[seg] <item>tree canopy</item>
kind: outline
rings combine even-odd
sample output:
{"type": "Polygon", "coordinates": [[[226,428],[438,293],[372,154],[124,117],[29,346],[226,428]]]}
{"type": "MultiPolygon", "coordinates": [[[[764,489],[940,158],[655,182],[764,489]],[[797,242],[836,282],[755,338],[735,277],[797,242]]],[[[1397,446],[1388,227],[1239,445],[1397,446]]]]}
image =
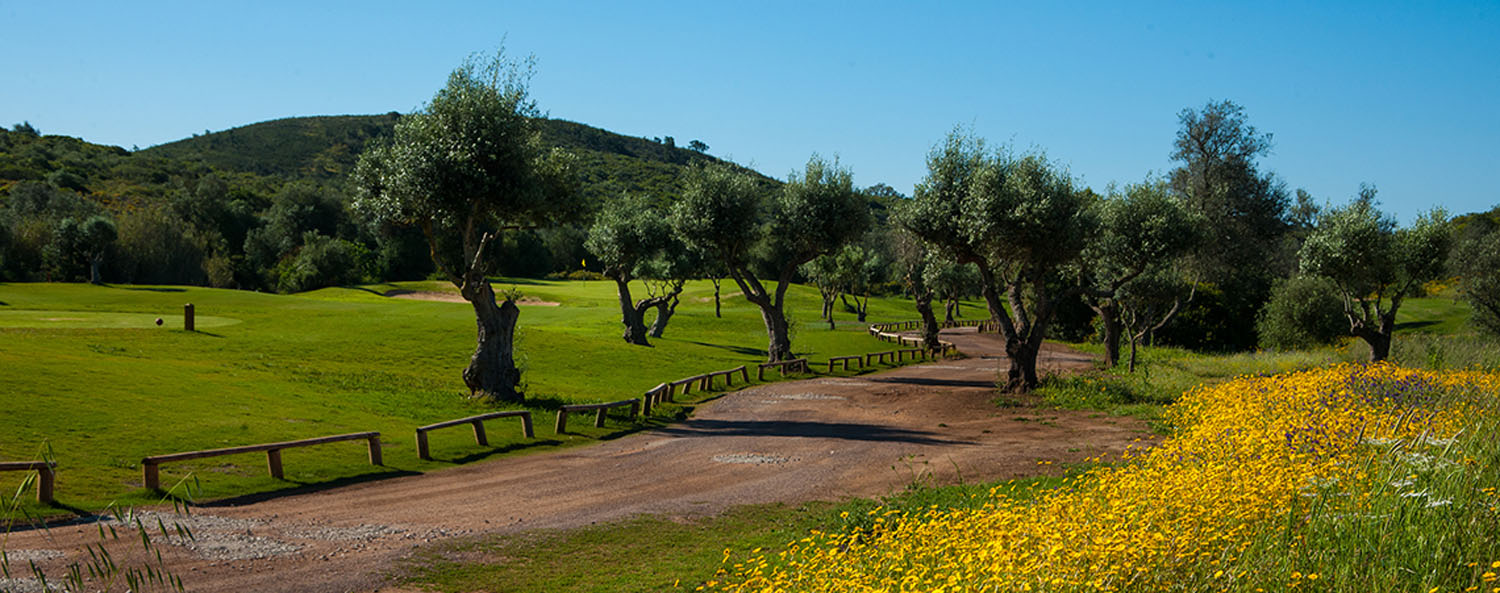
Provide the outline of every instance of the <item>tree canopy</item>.
{"type": "Polygon", "coordinates": [[[421,111],[400,119],[390,140],[378,142],[361,156],[354,171],[356,207],[382,221],[420,226],[436,266],[474,307],[479,324],[479,344],[463,376],[472,393],[504,400],[519,400],[519,373],[513,361],[513,332],[519,312],[509,294],[500,305],[486,275],[494,268],[485,252],[502,231],[556,223],[579,213],[569,156],[557,150],[545,150],[531,122],[538,112],[527,91],[531,62],[508,60],[502,53],[489,60],[472,58],[451,73],[447,83],[421,111]]]}
{"type": "Polygon", "coordinates": [[[1375,204],[1375,188],[1363,186],[1358,199],[1344,207],[1330,210],[1319,217],[1317,227],[1307,239],[1300,253],[1300,265],[1302,273],[1328,278],[1342,296],[1350,333],[1365,340],[1371,346],[1371,360],[1384,360],[1388,355],[1397,312],[1405,298],[1418,290],[1423,283],[1443,275],[1451,239],[1446,213],[1438,209],[1421,216],[1412,226],[1398,229],[1395,220],[1378,210],[1375,204]]]}

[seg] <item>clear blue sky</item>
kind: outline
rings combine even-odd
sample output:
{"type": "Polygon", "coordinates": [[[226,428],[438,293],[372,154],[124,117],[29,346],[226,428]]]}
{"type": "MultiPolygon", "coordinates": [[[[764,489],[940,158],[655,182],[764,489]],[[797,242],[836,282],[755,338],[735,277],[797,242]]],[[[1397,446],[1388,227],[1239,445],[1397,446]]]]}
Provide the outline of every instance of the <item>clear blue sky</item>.
{"type": "Polygon", "coordinates": [[[1095,190],[1168,171],[1179,110],[1223,98],[1243,105],[1253,126],[1274,135],[1274,154],[1261,162],[1293,188],[1305,188],[1322,201],[1346,202],[1364,181],[1378,185],[1383,206],[1404,222],[1435,204],[1461,214],[1499,205],[1500,139],[1500,2],[1335,2],[1151,3],[849,2],[343,2],[95,2],[0,0],[4,55],[0,60],[0,124],[29,121],[45,133],[76,136],[98,143],[145,147],[196,134],[287,116],[408,112],[420,107],[469,53],[498,48],[538,59],[532,92],[549,115],[632,135],[705,141],[711,152],[783,178],[815,152],[841,158],[862,186],[884,181],[907,194],[925,172],[924,154],[957,124],[993,142],[1044,149],[1095,190]]]}

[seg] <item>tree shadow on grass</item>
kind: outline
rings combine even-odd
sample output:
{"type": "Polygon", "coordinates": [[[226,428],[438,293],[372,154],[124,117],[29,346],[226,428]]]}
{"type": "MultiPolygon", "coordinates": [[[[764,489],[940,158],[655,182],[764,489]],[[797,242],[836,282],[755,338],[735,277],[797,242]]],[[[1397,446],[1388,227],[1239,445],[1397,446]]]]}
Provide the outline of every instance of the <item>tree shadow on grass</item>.
{"type": "Polygon", "coordinates": [[[177,293],[186,292],[186,288],[168,287],[129,286],[117,286],[105,284],[101,286],[123,290],[136,291],[141,291],[167,293],[177,293]]]}
{"type": "Polygon", "coordinates": [[[420,472],[389,468],[348,477],[318,482],[300,482],[293,480],[286,481],[297,486],[270,491],[236,496],[205,502],[196,502],[173,495],[167,496],[165,500],[173,501],[200,508],[229,507],[256,503],[283,497],[323,491],[358,484],[406,476],[420,475],[420,472]]]}
{"type": "Polygon", "coordinates": [[[1418,329],[1435,325],[1440,323],[1436,321],[1427,320],[1423,321],[1418,321],[1404,322],[1395,324],[1395,330],[1401,331],[1418,329]]]}
{"type": "Polygon", "coordinates": [[[686,341],[686,343],[727,350],[739,354],[761,357],[767,357],[767,350],[733,345],[714,344],[694,341],[686,341]]]}

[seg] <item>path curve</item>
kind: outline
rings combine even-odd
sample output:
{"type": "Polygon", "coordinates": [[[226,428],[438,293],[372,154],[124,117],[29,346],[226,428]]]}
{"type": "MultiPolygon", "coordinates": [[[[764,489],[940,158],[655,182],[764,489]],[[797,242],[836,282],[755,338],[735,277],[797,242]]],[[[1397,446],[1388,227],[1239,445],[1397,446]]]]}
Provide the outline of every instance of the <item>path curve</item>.
{"type": "MultiPolygon", "coordinates": [[[[881,496],[902,488],[919,475],[936,483],[992,480],[1062,471],[1058,465],[1038,465],[1038,461],[1069,462],[1099,455],[1117,455],[1148,432],[1140,421],[1088,413],[1028,408],[999,408],[993,403],[996,372],[1003,363],[1003,343],[995,336],[960,327],[942,334],[970,358],[930,362],[851,378],[823,378],[767,384],[731,393],[702,406],[686,421],[585,447],[471,464],[445,470],[245,504],[195,509],[188,522],[198,539],[192,546],[166,546],[170,564],[191,591],[333,592],[391,590],[381,579],[395,560],[432,541],[456,537],[586,525],[646,513],[673,516],[698,516],[718,513],[736,505],[881,496]]],[[[50,550],[74,550],[97,537],[91,525],[12,534],[6,548],[46,557],[50,550]]],[[[1038,362],[1043,372],[1088,368],[1088,355],[1048,344],[1038,362]]],[[[67,556],[40,561],[55,573],[67,556]]]]}

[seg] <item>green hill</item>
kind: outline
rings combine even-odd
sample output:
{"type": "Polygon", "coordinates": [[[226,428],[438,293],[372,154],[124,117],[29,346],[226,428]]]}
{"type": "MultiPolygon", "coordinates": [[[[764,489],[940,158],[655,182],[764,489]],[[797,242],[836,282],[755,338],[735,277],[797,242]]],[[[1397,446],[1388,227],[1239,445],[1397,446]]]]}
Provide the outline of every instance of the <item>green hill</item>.
{"type": "MultiPolygon", "coordinates": [[[[381,115],[360,115],[297,117],[267,121],[193,137],[145,149],[139,154],[204,165],[213,169],[293,179],[311,179],[339,184],[348,174],[367,144],[377,138],[389,136],[402,115],[393,112],[381,115]]],[[[648,139],[626,136],[575,122],[546,118],[536,120],[544,143],[571,151],[578,156],[585,194],[594,199],[629,191],[671,197],[677,193],[677,177],[682,168],[697,162],[724,162],[708,154],[648,139]]],[[[754,171],[745,169],[773,187],[779,183],[754,171]]]]}

